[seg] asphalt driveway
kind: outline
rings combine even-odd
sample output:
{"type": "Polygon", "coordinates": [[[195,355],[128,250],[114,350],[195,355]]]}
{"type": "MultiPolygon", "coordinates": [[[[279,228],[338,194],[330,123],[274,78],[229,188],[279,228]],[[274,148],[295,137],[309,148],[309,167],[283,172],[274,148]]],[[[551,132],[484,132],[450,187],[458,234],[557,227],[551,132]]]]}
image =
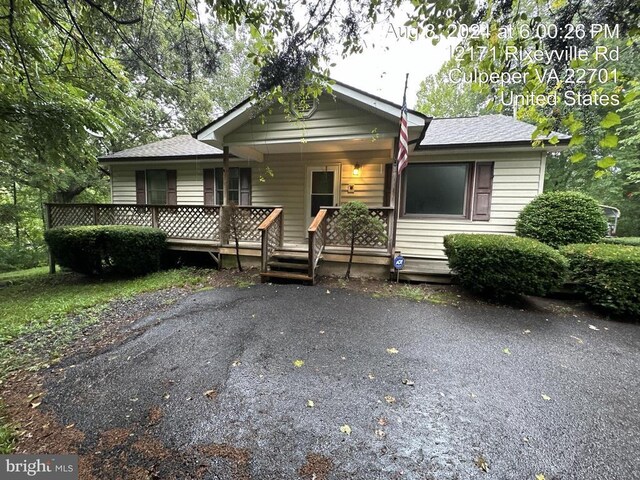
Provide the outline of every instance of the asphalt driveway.
{"type": "Polygon", "coordinates": [[[640,478],[637,457],[640,450],[640,330],[638,326],[573,315],[558,315],[467,303],[459,307],[437,306],[320,287],[262,285],[244,289],[217,289],[193,294],[161,314],[137,321],[127,341],[93,358],[69,360],[46,385],[47,394],[42,405],[63,425],[71,425],[83,433],[84,478],[197,478],[285,479],[289,478],[436,479],[536,479],[625,479],[640,478]]]}

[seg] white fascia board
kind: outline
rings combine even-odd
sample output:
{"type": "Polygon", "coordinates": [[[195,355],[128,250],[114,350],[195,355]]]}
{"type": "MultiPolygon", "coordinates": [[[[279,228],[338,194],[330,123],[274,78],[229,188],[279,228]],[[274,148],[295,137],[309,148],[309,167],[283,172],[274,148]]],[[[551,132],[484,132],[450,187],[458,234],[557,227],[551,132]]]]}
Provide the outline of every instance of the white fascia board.
{"type": "MultiPolygon", "coordinates": [[[[336,84],[332,86],[332,90],[344,98],[355,100],[357,102],[368,106],[376,110],[384,116],[391,120],[395,120],[399,121],[400,113],[400,108],[397,107],[380,100],[351,89],[343,85],[336,84]]],[[[423,117],[416,115],[411,112],[407,112],[408,127],[424,127],[425,121],[423,117]]]]}
{"type": "Polygon", "coordinates": [[[245,122],[244,117],[253,107],[253,102],[249,101],[246,103],[227,115],[223,115],[223,118],[213,123],[208,127],[197,135],[196,140],[206,141],[221,142],[222,138],[229,128],[229,126],[233,126],[236,122],[240,125],[245,122]]]}

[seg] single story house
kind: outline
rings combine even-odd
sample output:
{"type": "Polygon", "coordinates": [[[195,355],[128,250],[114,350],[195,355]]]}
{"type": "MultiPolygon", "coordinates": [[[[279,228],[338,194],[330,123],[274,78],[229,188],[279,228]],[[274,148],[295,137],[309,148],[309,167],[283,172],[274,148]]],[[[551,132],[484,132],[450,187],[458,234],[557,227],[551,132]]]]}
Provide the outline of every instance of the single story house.
{"type": "Polygon", "coordinates": [[[313,282],[318,272],[343,272],[348,250],[335,222],[341,204],[353,200],[361,200],[385,224],[386,238],[358,238],[355,260],[355,274],[389,276],[393,257],[401,252],[406,261],[403,277],[433,280],[449,273],[443,249],[443,236],[456,232],[513,234],[517,216],[522,208],[542,191],[547,153],[565,148],[570,137],[558,133],[558,144],[532,147],[534,126],[500,114],[458,118],[430,118],[416,111],[408,110],[409,163],[397,183],[394,169],[401,106],[336,81],[331,93],[322,94],[316,101],[287,115],[279,105],[260,112],[249,98],[192,135],[179,136],[103,156],[98,161],[111,172],[111,205],[48,205],[48,226],[110,223],[151,225],[167,231],[170,248],[207,251],[222,264],[236,254],[230,233],[221,227],[232,213],[220,206],[235,202],[241,256],[259,263],[264,280],[281,277],[313,282]]]}

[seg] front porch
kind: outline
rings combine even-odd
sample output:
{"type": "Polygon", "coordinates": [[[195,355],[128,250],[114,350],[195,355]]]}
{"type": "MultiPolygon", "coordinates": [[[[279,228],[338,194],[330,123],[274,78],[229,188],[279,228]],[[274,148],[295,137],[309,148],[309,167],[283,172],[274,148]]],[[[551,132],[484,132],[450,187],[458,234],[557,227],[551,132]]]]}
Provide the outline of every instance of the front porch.
{"type": "MultiPolygon", "coordinates": [[[[288,279],[314,283],[321,262],[334,263],[344,263],[348,261],[349,253],[348,243],[338,230],[336,223],[340,207],[322,207],[309,226],[304,242],[285,242],[286,212],[281,206],[238,206],[236,214],[236,236],[224,228],[226,216],[230,210],[219,206],[191,205],[105,204],[49,204],[45,205],[47,228],[66,226],[109,225],[145,226],[162,229],[167,235],[168,248],[174,250],[208,252],[221,266],[224,256],[236,256],[235,241],[237,236],[240,256],[258,259],[263,281],[273,278],[288,279]]],[[[363,235],[356,239],[356,248],[354,252],[354,264],[367,266],[387,273],[391,270],[393,250],[392,241],[393,207],[373,207],[369,209],[371,215],[381,220],[385,228],[386,238],[381,239],[363,235]]]]}

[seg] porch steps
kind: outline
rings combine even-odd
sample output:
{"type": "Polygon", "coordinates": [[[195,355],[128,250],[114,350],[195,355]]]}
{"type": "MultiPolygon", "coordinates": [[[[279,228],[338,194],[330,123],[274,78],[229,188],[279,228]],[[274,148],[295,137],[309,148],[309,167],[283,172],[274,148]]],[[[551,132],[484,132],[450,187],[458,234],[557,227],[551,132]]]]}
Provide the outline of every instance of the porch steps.
{"type": "Polygon", "coordinates": [[[313,283],[313,278],[305,274],[281,271],[268,271],[260,274],[264,282],[269,280],[268,279],[286,280],[300,282],[309,282],[313,283]]]}
{"type": "Polygon", "coordinates": [[[306,251],[292,250],[291,249],[275,251],[271,256],[272,260],[268,262],[269,271],[261,273],[262,280],[267,281],[271,280],[297,282],[312,283],[314,279],[308,275],[309,266],[308,263],[308,254],[306,251]]]}

